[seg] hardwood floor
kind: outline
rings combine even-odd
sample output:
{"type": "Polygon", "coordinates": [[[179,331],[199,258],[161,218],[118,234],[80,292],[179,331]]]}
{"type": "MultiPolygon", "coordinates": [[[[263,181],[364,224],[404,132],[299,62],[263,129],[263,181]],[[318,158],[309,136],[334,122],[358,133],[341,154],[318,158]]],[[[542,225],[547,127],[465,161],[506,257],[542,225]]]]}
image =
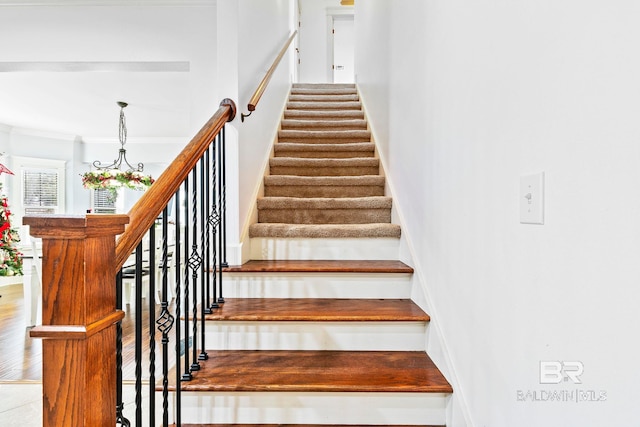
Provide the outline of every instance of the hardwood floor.
{"type": "Polygon", "coordinates": [[[25,313],[23,301],[23,289],[21,284],[2,287],[0,291],[0,338],[0,381],[26,381],[41,380],[42,374],[42,342],[38,339],[32,339],[29,335],[29,329],[25,325],[25,313]]]}
{"type": "MultiPolygon", "coordinates": [[[[0,288],[0,351],[0,381],[40,381],[42,377],[42,340],[31,338],[29,334],[30,328],[25,327],[25,317],[22,285],[18,284],[0,288]]],[[[135,379],[135,345],[134,332],[135,310],[130,305],[125,308],[126,315],[123,321],[123,379],[127,381],[135,379]]],[[[144,337],[142,366],[144,373],[149,365],[149,330],[150,332],[148,310],[143,310],[143,326],[142,336],[144,337]]],[[[157,359],[159,361],[161,334],[155,333],[157,359]]],[[[175,356],[170,350],[170,366],[174,364],[175,356]]],[[[156,377],[161,371],[161,367],[156,365],[156,377]]],[[[174,348],[172,343],[169,348],[174,348]]]]}

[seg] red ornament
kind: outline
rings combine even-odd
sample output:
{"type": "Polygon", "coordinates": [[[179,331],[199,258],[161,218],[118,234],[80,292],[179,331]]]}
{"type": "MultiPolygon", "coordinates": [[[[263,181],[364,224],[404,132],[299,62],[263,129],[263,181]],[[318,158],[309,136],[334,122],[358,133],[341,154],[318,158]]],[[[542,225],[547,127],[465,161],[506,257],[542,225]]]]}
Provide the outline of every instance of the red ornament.
{"type": "Polygon", "coordinates": [[[14,175],[14,173],[5,166],[4,165],[0,163],[0,174],[2,173],[6,173],[12,175],[14,175]]]}

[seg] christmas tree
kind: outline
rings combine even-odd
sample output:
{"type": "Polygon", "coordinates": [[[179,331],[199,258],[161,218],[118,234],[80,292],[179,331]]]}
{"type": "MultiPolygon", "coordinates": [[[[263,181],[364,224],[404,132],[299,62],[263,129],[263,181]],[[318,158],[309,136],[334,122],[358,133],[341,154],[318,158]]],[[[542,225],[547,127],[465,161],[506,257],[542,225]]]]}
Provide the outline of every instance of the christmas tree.
{"type": "MultiPolygon", "coordinates": [[[[11,213],[9,209],[8,199],[2,190],[2,183],[0,183],[0,276],[8,276],[23,275],[22,253],[17,250],[16,243],[20,241],[19,235],[17,229],[12,228],[10,221],[11,213]]],[[[0,174],[4,172],[13,175],[13,173],[0,163],[0,174]]]]}

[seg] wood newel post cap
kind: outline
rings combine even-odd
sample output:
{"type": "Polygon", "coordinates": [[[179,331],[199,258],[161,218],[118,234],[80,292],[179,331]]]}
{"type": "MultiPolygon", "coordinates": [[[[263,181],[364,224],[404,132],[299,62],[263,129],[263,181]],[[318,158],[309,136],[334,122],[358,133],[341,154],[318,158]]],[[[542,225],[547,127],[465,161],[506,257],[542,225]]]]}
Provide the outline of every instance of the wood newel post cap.
{"type": "Polygon", "coordinates": [[[90,214],[84,215],[50,215],[28,216],[23,217],[23,225],[30,225],[30,234],[35,237],[58,239],[80,238],[104,236],[110,235],[114,236],[124,232],[125,225],[129,223],[129,215],[117,215],[90,214]]]}
{"type": "Polygon", "coordinates": [[[117,234],[123,233],[129,220],[128,215],[114,215],[89,214],[76,216],[56,215],[24,217],[23,224],[30,226],[30,235],[42,238],[42,326],[56,326],[55,330],[49,330],[41,334],[43,327],[35,327],[30,336],[53,337],[57,334],[66,338],[88,336],[109,326],[121,314],[113,314],[116,310],[116,301],[115,276],[112,268],[115,258],[115,239],[117,234]],[[60,330],[60,326],[65,326],[64,330],[60,330]]]}

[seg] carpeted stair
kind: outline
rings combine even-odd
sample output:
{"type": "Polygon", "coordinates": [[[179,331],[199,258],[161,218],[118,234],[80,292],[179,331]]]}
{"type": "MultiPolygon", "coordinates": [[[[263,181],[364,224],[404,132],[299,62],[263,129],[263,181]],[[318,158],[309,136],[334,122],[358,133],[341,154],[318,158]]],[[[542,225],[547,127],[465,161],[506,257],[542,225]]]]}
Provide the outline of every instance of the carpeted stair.
{"type": "Polygon", "coordinates": [[[270,163],[270,170],[264,181],[264,196],[258,199],[258,222],[250,227],[250,237],[271,237],[276,238],[299,237],[311,238],[316,237],[400,237],[400,226],[391,223],[391,198],[384,196],[385,182],[380,170],[380,166],[355,85],[317,84],[295,84],[292,89],[270,163]]]}

